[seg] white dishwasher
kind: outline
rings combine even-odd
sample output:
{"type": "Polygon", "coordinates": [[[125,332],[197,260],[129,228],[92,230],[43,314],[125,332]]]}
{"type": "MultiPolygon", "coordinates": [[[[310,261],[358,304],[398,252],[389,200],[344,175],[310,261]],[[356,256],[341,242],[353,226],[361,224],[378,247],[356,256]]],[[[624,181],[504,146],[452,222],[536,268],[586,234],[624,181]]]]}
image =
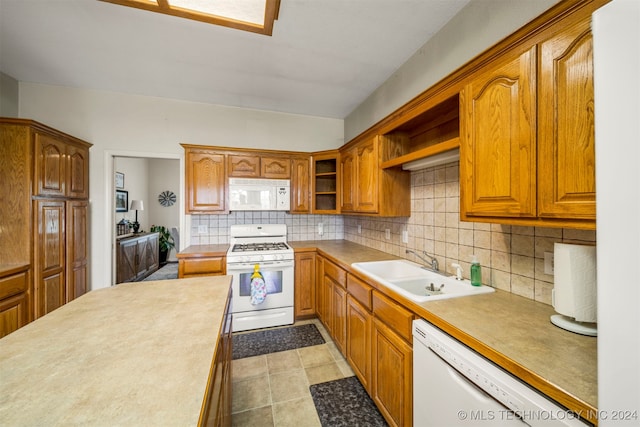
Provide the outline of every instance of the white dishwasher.
{"type": "Polygon", "coordinates": [[[578,415],[558,405],[479,354],[426,321],[420,319],[413,322],[413,407],[414,425],[418,427],[463,426],[520,426],[524,425],[537,426],[583,426],[588,425],[580,419],[578,415]]]}

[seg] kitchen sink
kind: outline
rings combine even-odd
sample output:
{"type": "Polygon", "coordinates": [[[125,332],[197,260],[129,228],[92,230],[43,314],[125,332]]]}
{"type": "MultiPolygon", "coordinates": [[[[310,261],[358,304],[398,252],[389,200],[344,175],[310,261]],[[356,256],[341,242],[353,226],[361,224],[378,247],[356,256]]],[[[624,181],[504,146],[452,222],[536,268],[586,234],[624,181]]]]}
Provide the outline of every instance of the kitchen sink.
{"type": "Polygon", "coordinates": [[[354,269],[381,284],[415,302],[425,302],[494,292],[494,288],[487,286],[472,286],[469,280],[456,280],[455,276],[448,276],[428,270],[416,263],[405,260],[391,260],[387,261],[362,262],[350,264],[354,269]]]}

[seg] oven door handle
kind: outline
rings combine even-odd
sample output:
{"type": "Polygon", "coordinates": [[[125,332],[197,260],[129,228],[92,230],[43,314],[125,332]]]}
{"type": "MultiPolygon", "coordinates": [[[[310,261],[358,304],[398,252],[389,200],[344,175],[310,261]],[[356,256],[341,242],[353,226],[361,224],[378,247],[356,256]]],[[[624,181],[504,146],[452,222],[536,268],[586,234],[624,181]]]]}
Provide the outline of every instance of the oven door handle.
{"type": "Polygon", "coordinates": [[[280,261],[272,262],[266,261],[268,262],[243,263],[239,264],[228,263],[226,267],[228,271],[244,271],[253,270],[253,267],[257,264],[262,268],[266,269],[283,268],[289,268],[294,266],[294,262],[284,262],[280,261]]]}

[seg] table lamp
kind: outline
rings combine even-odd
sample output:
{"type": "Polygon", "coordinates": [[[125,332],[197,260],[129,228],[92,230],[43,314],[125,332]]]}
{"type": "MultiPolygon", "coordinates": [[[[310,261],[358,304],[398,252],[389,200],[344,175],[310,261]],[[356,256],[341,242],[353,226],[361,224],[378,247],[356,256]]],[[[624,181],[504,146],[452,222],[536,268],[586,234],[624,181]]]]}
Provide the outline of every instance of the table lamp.
{"type": "Polygon", "coordinates": [[[138,233],[140,226],[139,222],[138,221],[138,211],[143,211],[144,209],[142,200],[131,200],[130,210],[135,210],[136,212],[135,222],[133,224],[133,229],[134,233],[138,233]]]}

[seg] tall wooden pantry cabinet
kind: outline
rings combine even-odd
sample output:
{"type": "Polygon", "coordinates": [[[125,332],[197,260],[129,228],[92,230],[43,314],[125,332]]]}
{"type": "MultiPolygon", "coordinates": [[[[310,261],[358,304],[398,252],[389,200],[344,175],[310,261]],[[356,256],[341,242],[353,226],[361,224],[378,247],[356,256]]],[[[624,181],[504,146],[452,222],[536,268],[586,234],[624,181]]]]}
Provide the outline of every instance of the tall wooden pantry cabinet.
{"type": "Polygon", "coordinates": [[[0,173],[2,180],[0,191],[0,335],[5,335],[85,293],[88,286],[89,151],[91,144],[32,120],[7,118],[0,118],[0,173]],[[7,301],[20,301],[20,304],[12,304],[7,301]]]}

